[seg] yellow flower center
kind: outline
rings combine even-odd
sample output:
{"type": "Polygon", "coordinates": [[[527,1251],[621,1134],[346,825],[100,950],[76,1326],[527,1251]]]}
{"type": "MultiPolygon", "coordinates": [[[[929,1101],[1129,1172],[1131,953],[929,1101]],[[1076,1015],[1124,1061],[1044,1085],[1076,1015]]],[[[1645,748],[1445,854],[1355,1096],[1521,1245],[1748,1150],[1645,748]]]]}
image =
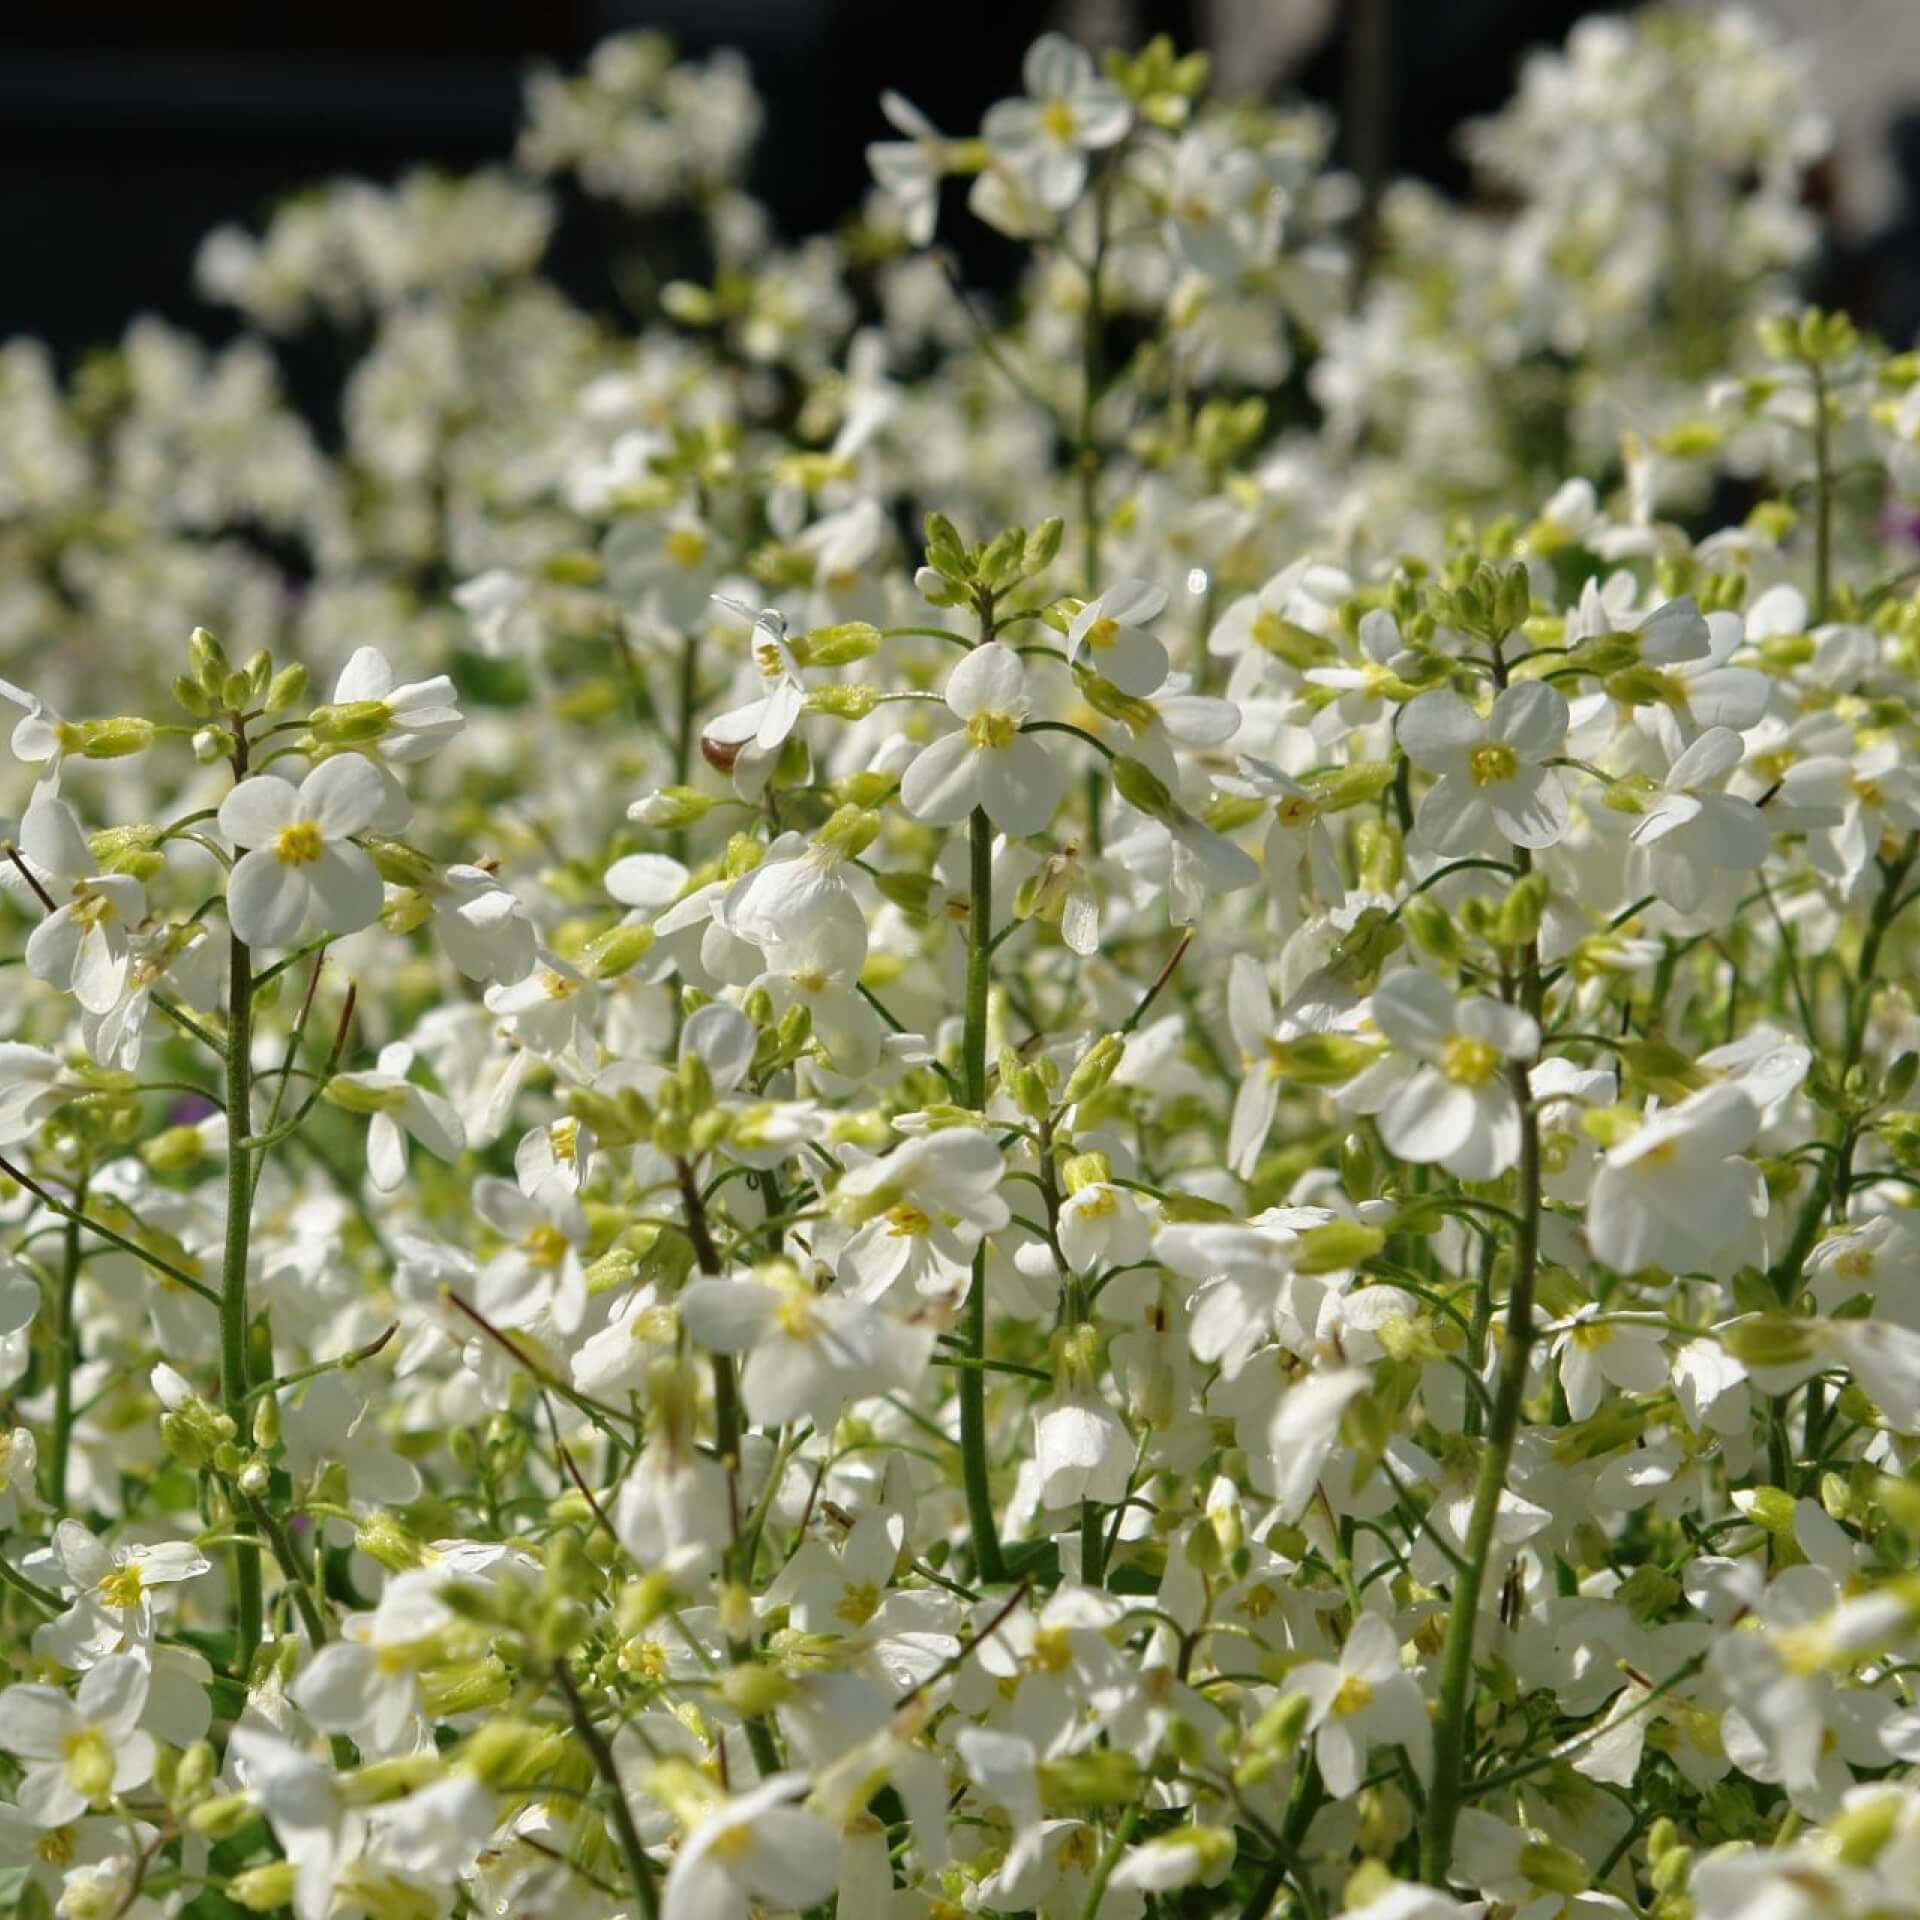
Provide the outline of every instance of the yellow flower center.
{"type": "Polygon", "coordinates": [[[775,1323],[781,1332],[794,1339],[814,1339],[818,1333],[818,1324],[809,1299],[801,1293],[789,1293],[782,1298],[775,1312],[775,1323]]]}
{"type": "Polygon", "coordinates": [[[106,1605],[118,1608],[130,1608],[138,1605],[143,1595],[143,1578],[138,1564],[130,1563],[113,1569],[100,1580],[97,1590],[106,1605]]]}
{"type": "Polygon", "coordinates": [[[75,920],[84,928],[92,930],[112,920],[115,912],[112,901],[106,896],[96,891],[89,882],[82,881],[75,884],[72,890],[72,910],[75,920]]]}
{"type": "Polygon", "coordinates": [[[1332,1711],[1336,1717],[1346,1717],[1358,1713],[1370,1703],[1373,1697],[1373,1690],[1369,1682],[1357,1675],[1350,1674],[1343,1677],[1332,1704],[1332,1711]]]}
{"type": "Polygon", "coordinates": [[[1063,1874],[1076,1870],[1089,1875],[1097,1868],[1098,1852],[1093,1831],[1089,1826],[1079,1826],[1062,1843],[1058,1857],[1059,1872],[1063,1874]]]}
{"type": "Polygon", "coordinates": [[[1849,1280],[1867,1280],[1873,1276],[1876,1264],[1875,1255],[1870,1247],[1856,1247],[1839,1254],[1834,1263],[1835,1276],[1849,1280]]]}
{"type": "Polygon", "coordinates": [[[1051,139],[1064,142],[1072,140],[1077,130],[1077,122],[1073,106],[1063,98],[1048,101],[1041,116],[1044,130],[1051,139]]]}
{"type": "Polygon", "coordinates": [[[1448,1081],[1457,1086],[1475,1088],[1486,1086],[1498,1071],[1499,1055],[1491,1043],[1456,1033],[1448,1039],[1442,1054],[1441,1071],[1448,1081]]]}
{"type": "Polygon", "coordinates": [[[280,830],[275,841],[275,855],[281,863],[290,866],[311,864],[319,860],[324,849],[324,839],[316,823],[304,821],[291,824],[280,830]]]}
{"type": "Polygon", "coordinates": [[[866,1624],[878,1611],[880,1604],[880,1591],[872,1581],[846,1585],[835,1609],[836,1617],[856,1628],[866,1624]]]}
{"type": "Polygon", "coordinates": [[[783,677],[784,669],[777,645],[770,641],[763,641],[755,646],[754,657],[759,671],[763,679],[775,681],[783,677]]]}
{"type": "Polygon", "coordinates": [[[564,1260],[569,1243],[564,1233],[552,1223],[544,1223],[533,1228],[522,1238],[520,1245],[533,1265],[546,1269],[558,1268],[564,1260]]]}
{"type": "Polygon", "coordinates": [[[724,1827],[712,1840],[709,1851],[711,1857],[723,1863],[737,1861],[751,1850],[753,1842],[751,1826],[743,1822],[724,1827]]]}
{"type": "Polygon", "coordinates": [[[1486,787],[1513,778],[1518,769],[1518,757],[1510,746],[1494,743],[1472,749],[1468,757],[1470,776],[1475,786],[1486,787]]]}
{"type": "Polygon", "coordinates": [[[549,1128],[550,1141],[557,1162],[568,1165],[575,1164],[578,1154],[579,1121],[571,1117],[554,1121],[549,1128]]]}
{"type": "Polygon", "coordinates": [[[35,1855],[39,1861],[54,1868],[63,1869],[72,1864],[77,1854],[77,1832],[73,1826],[63,1826],[47,1830],[41,1835],[34,1848],[35,1855]]]}
{"type": "Polygon", "coordinates": [[[572,997],[578,992],[581,983],[550,968],[543,970],[541,983],[545,996],[551,1001],[563,1001],[572,997]]]}
{"type": "Polygon", "coordinates": [[[115,1771],[115,1757],[111,1744],[104,1732],[96,1728],[87,1728],[63,1737],[62,1746],[64,1773],[70,1785],[90,1803],[99,1800],[111,1790],[115,1771]]]}
{"type": "Polygon", "coordinates": [[[930,1231],[931,1221],[925,1212],[911,1203],[903,1202],[888,1210],[884,1216],[889,1237],[924,1237],[930,1231]]]}
{"type": "Polygon", "coordinates": [[[999,711],[987,710],[976,714],[968,721],[966,731],[969,744],[977,749],[1003,749],[1009,746],[1019,731],[1019,721],[1016,715],[999,711]]]}
{"type": "Polygon", "coordinates": [[[1084,637],[1088,648],[1097,651],[1105,651],[1113,646],[1119,634],[1119,623],[1110,616],[1102,616],[1090,625],[1084,637]]]}
{"type": "Polygon", "coordinates": [[[1574,1328],[1571,1336],[1573,1345],[1585,1351],[1593,1351],[1611,1344],[1615,1336],[1613,1326],[1604,1323],[1582,1322],[1574,1328]]]}
{"type": "Polygon", "coordinates": [[[708,549],[708,540],[703,532],[694,528],[678,528],[668,533],[663,543],[663,550],[670,563],[680,569],[690,571],[702,564],[708,549]]]}
{"type": "Polygon", "coordinates": [[[1072,1650],[1068,1631],[1060,1626],[1038,1628],[1035,1634],[1030,1659],[1032,1666],[1037,1670],[1059,1673],[1067,1671],[1072,1665],[1072,1650]]]}

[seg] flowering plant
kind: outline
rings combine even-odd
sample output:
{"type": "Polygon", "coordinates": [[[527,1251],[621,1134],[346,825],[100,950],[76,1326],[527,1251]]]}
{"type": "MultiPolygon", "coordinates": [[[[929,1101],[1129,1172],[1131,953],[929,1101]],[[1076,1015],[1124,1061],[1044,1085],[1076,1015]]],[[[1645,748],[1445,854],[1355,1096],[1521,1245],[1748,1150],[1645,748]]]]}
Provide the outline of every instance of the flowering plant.
{"type": "Polygon", "coordinates": [[[210,354],[147,322],[64,386],[35,346],[0,351],[0,618],[21,810],[5,847],[0,1256],[0,1905],[87,1920],[584,1911],[672,1919],[1275,1912],[1419,1920],[1920,1914],[1920,1586],[1920,1125],[1913,905],[1920,900],[1920,611],[1896,507],[1918,475],[1920,364],[1786,299],[1819,132],[1790,64],[1739,15],[1589,26],[1473,142],[1511,201],[1496,219],[1399,189],[1365,210],[1314,116],[1209,100],[1203,59],[1036,43],[1022,93],[955,138],[889,94],[872,201],[844,236],[776,247],[738,180],[759,114],[738,62],[682,63],[645,35],[535,82],[516,170],[331,189],[205,247],[203,281],[268,335],[328,324],[364,335],[330,453],[280,398],[264,338],[210,354]],[[561,171],[630,212],[692,211],[707,275],[666,282],[637,335],[581,313],[539,275],[561,171]],[[935,244],[953,187],[1029,261],[1003,312],[963,288],[935,244]],[[1702,532],[1699,506],[1740,486],[1752,511],[1702,532]]]}

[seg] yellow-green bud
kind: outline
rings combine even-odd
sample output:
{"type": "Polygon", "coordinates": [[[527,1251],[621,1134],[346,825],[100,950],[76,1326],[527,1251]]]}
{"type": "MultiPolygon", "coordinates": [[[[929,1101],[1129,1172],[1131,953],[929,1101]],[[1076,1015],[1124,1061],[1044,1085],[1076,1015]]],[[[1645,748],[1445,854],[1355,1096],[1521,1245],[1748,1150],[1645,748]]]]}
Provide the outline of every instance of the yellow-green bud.
{"type": "Polygon", "coordinates": [[[600,935],[588,944],[580,956],[580,969],[588,978],[598,981],[617,977],[629,971],[642,960],[651,949],[656,937],[652,927],[634,923],[617,926],[600,935]]]}
{"type": "Polygon", "coordinates": [[[1531,1842],[1521,1848],[1517,1865],[1522,1875],[1535,1886],[1547,1891],[1571,1894],[1585,1891],[1592,1880],[1585,1862],[1569,1848],[1551,1842],[1531,1842]]]}
{"type": "Polygon", "coordinates": [[[263,706],[268,714],[285,712],[305,696],[309,682],[308,670],[303,663],[295,662],[281,669],[269,682],[263,706]]]}
{"type": "Polygon", "coordinates": [[[1302,1274],[1317,1275],[1352,1269],[1379,1252],[1387,1238],[1383,1230],[1353,1221],[1335,1220],[1308,1229],[1301,1237],[1293,1263],[1294,1270],[1302,1274]]]}
{"type": "Polygon", "coordinates": [[[81,743],[79,750],[84,757],[91,759],[108,759],[128,756],[145,751],[153,742],[157,730],[153,722],[138,716],[121,716],[113,718],[87,721],[80,724],[81,743]]]}
{"type": "Polygon", "coordinates": [[[290,1904],[293,1894],[296,1871],[292,1861],[278,1860],[244,1870],[228,1879],[224,1889],[228,1898],[246,1910],[258,1913],[267,1913],[290,1904]]]}
{"type": "Polygon", "coordinates": [[[309,724],[316,739],[330,746],[361,745],[380,739],[389,729],[392,719],[392,708],[383,700],[362,700],[315,708],[309,718],[309,724]]]}
{"type": "Polygon", "coordinates": [[[1095,1042],[1081,1058],[1068,1077],[1061,1096],[1062,1106],[1072,1106],[1091,1098],[1107,1086],[1120,1066],[1125,1052],[1126,1041],[1120,1034],[1107,1034],[1095,1042]]]}
{"type": "Polygon", "coordinates": [[[188,1814],[188,1823],[194,1831],[216,1842],[231,1837],[251,1823],[256,1816],[256,1803],[249,1793],[235,1793],[204,1801],[188,1814]]]}
{"type": "Polygon", "coordinates": [[[1165,783],[1143,763],[1128,756],[1120,756],[1112,763],[1111,774],[1114,788],[1128,804],[1147,816],[1165,822],[1175,811],[1172,793],[1165,783]]]}

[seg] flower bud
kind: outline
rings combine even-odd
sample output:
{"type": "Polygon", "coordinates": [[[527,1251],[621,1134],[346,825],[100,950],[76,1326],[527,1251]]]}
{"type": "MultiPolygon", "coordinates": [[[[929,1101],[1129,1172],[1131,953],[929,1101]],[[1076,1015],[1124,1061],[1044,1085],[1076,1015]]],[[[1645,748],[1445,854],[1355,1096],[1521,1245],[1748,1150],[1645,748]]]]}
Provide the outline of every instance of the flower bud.
{"type": "Polygon", "coordinates": [[[305,695],[309,682],[308,670],[303,663],[295,662],[281,669],[268,684],[264,701],[265,711],[270,714],[281,713],[291,708],[305,695]]]}
{"type": "Polygon", "coordinates": [[[1094,1096],[1108,1085],[1121,1064],[1127,1044],[1121,1035],[1110,1033],[1097,1040],[1080,1059],[1068,1077],[1061,1095],[1062,1106],[1073,1106],[1094,1096]]]}
{"type": "Polygon", "coordinates": [[[1591,1877],[1585,1862],[1569,1848],[1551,1842],[1530,1842],[1521,1848],[1517,1864],[1520,1872],[1531,1884],[1543,1890],[1571,1895],[1585,1891],[1590,1884],[1591,1877]]]}
{"type": "Polygon", "coordinates": [[[228,1879],[224,1888],[227,1897],[246,1910],[258,1913],[267,1913],[290,1904],[293,1897],[296,1869],[291,1861],[278,1860],[244,1870],[228,1879]]]}

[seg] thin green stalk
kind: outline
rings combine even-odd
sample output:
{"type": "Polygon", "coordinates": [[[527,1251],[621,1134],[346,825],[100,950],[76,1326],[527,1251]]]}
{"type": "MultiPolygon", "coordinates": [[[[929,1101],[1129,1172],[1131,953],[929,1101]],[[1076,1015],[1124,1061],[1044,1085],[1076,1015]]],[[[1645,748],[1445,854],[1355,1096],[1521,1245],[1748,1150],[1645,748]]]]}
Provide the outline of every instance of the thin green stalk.
{"type": "MultiPolygon", "coordinates": [[[[983,809],[975,807],[970,820],[970,875],[971,895],[962,1075],[967,1105],[983,1113],[987,1102],[986,1056],[992,909],[992,825],[983,809]]],[[[959,1387],[963,1477],[978,1578],[984,1583],[999,1582],[1005,1575],[992,1500],[988,1467],[984,1367],[962,1369],[959,1387]]],[[[986,1257],[984,1245],[974,1255],[964,1330],[967,1352],[976,1361],[985,1361],[987,1340],[986,1257]]]]}
{"type": "MultiPolygon", "coordinates": [[[[1520,1421],[1535,1330],[1533,1313],[1541,1218],[1541,1154],[1539,1126],[1525,1061],[1514,1061],[1507,1070],[1522,1122],[1518,1178],[1520,1210],[1513,1241],[1513,1278],[1508,1298],[1505,1343],[1480,1463],[1464,1556],[1451,1590],[1434,1731],[1434,1767],[1421,1836],[1421,1878],[1436,1887],[1448,1884],[1455,1828],[1465,1792],[1474,1689],[1474,1655],[1481,1599],[1491,1559],[1496,1523],[1520,1421]]],[[[1536,948],[1527,948],[1519,999],[1537,1021],[1542,997],[1536,948]]],[[[1491,1268],[1483,1282],[1491,1289],[1491,1268]]]]}
{"type": "Polygon", "coordinates": [[[54,1343],[56,1369],[54,1426],[48,1484],[49,1501],[56,1518],[65,1518],[68,1512],[68,1474],[74,1416],[73,1381],[80,1362],[79,1335],[75,1311],[81,1252],[79,1219],[86,1206],[89,1168],[83,1163],[74,1188],[74,1211],[65,1218],[61,1270],[59,1275],[54,1343]]]}
{"type": "Polygon", "coordinates": [[[611,1748],[600,1728],[595,1724],[563,1658],[554,1661],[553,1676],[565,1698],[576,1735],[608,1792],[610,1818],[643,1920],[659,1920],[660,1902],[653,1869],[638,1833],[611,1748]]]}
{"type": "MultiPolygon", "coordinates": [[[[240,1444],[245,1445],[250,1418],[247,1354],[248,1320],[247,1290],[252,1194],[252,1154],[246,1137],[251,1113],[252,981],[250,947],[235,934],[230,937],[230,974],[226,1069],[228,1128],[226,1223],[220,1302],[221,1377],[226,1410],[235,1422],[240,1444]]],[[[244,1678],[261,1639],[263,1608],[260,1547],[255,1543],[234,1548],[234,1578],[237,1613],[234,1670],[244,1678]]],[[[236,1515],[234,1528],[241,1534],[257,1533],[251,1522],[236,1515]]]]}
{"type": "Polygon", "coordinates": [[[1830,437],[1825,376],[1819,361],[1808,362],[1814,403],[1813,446],[1815,465],[1815,568],[1812,620],[1816,626],[1828,619],[1831,593],[1833,497],[1830,437]]]}

